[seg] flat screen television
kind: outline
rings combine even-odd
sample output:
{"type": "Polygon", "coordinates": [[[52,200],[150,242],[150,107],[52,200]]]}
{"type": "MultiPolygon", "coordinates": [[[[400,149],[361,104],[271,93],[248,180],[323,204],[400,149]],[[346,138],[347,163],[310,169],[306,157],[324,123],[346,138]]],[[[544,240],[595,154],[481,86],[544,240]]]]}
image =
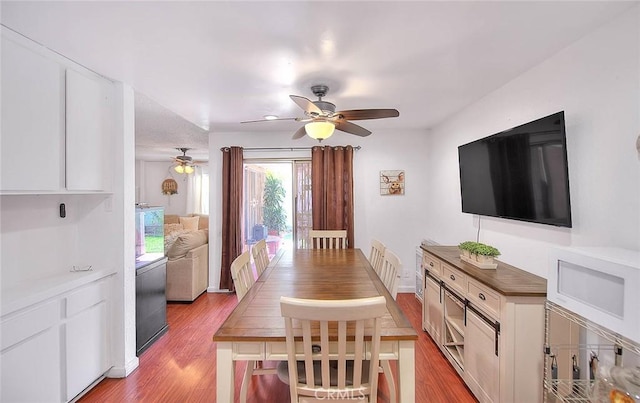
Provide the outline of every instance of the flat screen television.
{"type": "Polygon", "coordinates": [[[458,147],[462,206],[462,212],[566,227],[572,227],[569,187],[564,112],[559,112],[458,147]]]}

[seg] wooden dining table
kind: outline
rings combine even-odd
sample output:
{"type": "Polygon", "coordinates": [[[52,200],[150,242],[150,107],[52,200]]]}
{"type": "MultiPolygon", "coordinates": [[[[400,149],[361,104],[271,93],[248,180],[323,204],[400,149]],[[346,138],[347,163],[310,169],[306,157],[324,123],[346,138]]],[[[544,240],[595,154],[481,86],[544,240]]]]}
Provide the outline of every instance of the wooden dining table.
{"type": "Polygon", "coordinates": [[[217,403],[234,403],[235,367],[236,361],[287,361],[285,326],[280,310],[280,296],[315,299],[351,299],[384,295],[387,302],[387,311],[382,320],[380,360],[398,360],[398,392],[399,402],[415,402],[415,343],[417,334],[360,249],[283,249],[274,257],[267,268],[213,336],[213,341],[217,343],[217,403]]]}

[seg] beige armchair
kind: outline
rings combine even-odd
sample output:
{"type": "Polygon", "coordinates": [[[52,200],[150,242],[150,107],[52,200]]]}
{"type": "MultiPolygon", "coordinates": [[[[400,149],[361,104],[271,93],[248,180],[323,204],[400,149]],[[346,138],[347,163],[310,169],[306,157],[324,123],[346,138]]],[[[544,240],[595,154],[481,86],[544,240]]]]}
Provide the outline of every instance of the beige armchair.
{"type": "MultiPolygon", "coordinates": [[[[168,259],[167,263],[166,286],[166,301],[175,301],[192,302],[208,288],[209,259],[208,248],[208,216],[200,215],[197,225],[197,229],[191,229],[178,231],[169,235],[165,234],[165,244],[171,245],[166,248],[165,253],[168,259]]],[[[165,224],[176,224],[180,222],[178,216],[165,215],[165,224]]]]}
{"type": "Polygon", "coordinates": [[[208,242],[202,245],[188,251],[185,256],[174,260],[169,259],[167,262],[167,270],[166,299],[169,301],[181,301],[192,302],[208,288],[208,242]]]}

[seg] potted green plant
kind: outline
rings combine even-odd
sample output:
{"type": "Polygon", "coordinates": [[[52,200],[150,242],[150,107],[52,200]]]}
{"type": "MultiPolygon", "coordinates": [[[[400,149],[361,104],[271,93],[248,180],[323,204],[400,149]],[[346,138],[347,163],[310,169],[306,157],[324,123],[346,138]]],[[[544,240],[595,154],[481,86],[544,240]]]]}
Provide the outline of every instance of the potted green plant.
{"type": "Polygon", "coordinates": [[[465,242],[461,242],[458,246],[460,250],[462,255],[467,258],[471,258],[471,254],[473,249],[477,243],[476,242],[468,241],[463,241],[465,242]]]}
{"type": "Polygon", "coordinates": [[[469,241],[463,241],[458,246],[461,252],[460,258],[464,261],[481,268],[496,268],[497,264],[494,262],[493,258],[500,255],[500,253],[498,249],[492,246],[477,242],[469,241]]]}
{"type": "Polygon", "coordinates": [[[494,257],[501,255],[498,249],[492,246],[483,244],[479,244],[474,247],[473,253],[477,261],[481,264],[494,264],[494,257]]]}
{"type": "Polygon", "coordinates": [[[263,222],[270,234],[275,235],[279,235],[280,231],[286,230],[286,213],[283,207],[286,192],[281,179],[277,177],[271,172],[266,172],[263,202],[263,222]]]}

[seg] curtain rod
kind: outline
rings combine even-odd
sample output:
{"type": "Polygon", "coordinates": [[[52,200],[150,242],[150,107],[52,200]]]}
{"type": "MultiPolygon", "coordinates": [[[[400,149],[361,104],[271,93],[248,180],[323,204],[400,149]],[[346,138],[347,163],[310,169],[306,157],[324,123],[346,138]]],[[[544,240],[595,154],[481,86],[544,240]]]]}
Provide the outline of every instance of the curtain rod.
{"type": "MultiPolygon", "coordinates": [[[[247,147],[242,150],[251,151],[297,151],[312,150],[313,147],[247,147]]],[[[354,146],[353,149],[357,151],[361,149],[361,146],[354,146]]],[[[224,151],[229,149],[229,147],[223,147],[219,150],[224,151]]],[[[324,147],[323,145],[319,147],[324,147]]]]}

